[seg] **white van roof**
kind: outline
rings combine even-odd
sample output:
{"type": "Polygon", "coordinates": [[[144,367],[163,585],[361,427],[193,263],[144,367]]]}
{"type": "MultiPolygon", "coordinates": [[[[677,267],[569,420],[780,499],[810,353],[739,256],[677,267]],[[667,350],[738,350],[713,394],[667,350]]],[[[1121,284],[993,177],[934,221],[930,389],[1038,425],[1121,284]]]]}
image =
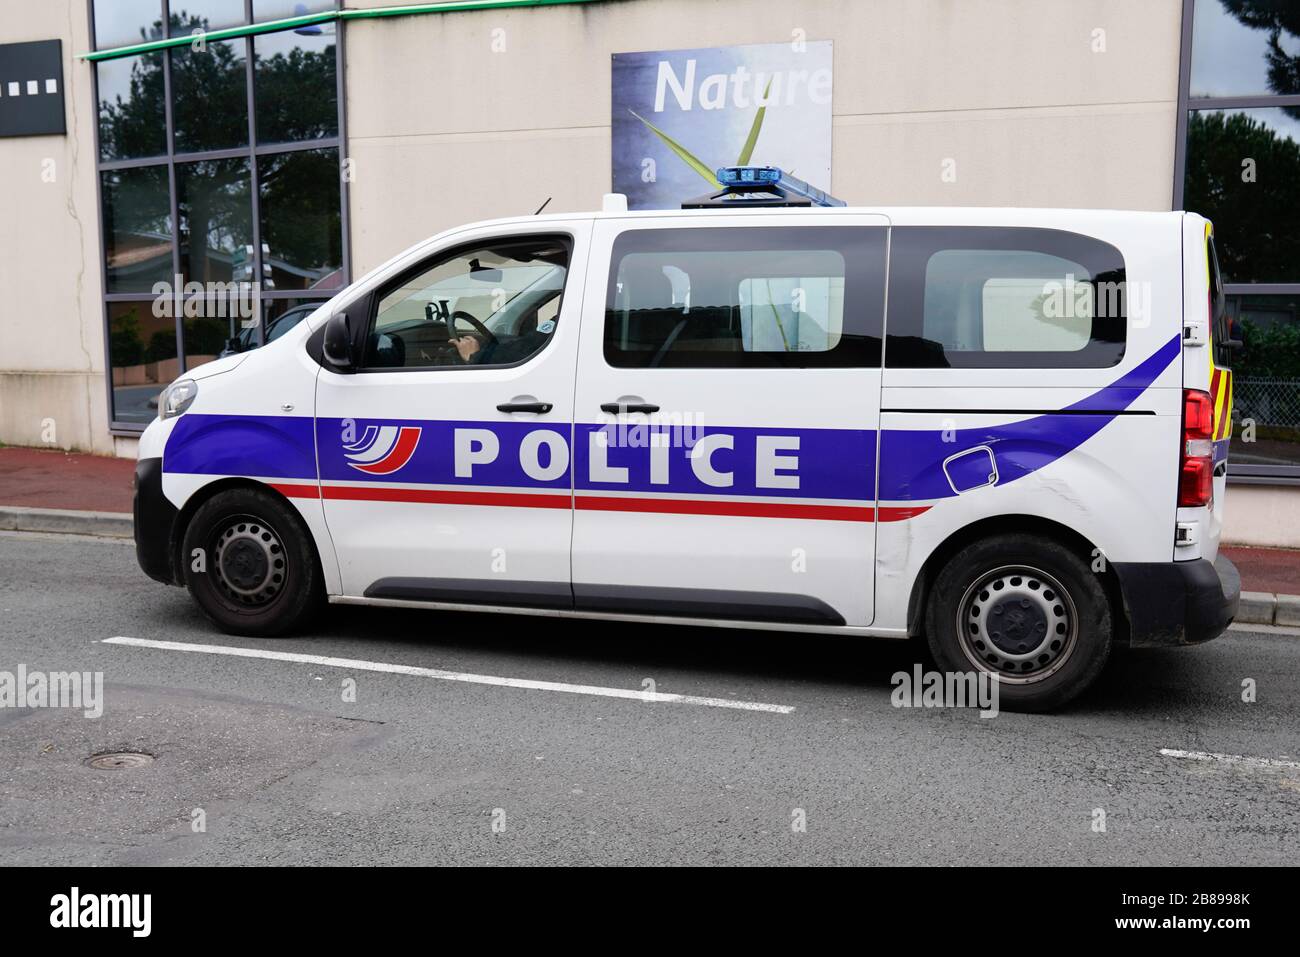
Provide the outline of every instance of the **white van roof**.
{"type": "Polygon", "coordinates": [[[989,225],[1058,227],[1128,221],[1150,225],[1160,222],[1176,223],[1188,214],[1181,210],[1152,211],[1086,208],[891,206],[847,206],[841,207],[784,208],[670,209],[607,212],[592,211],[509,217],[466,224],[462,228],[502,225],[520,225],[571,221],[575,219],[613,220],[670,219],[694,222],[724,216],[754,216],[788,218],[795,221],[812,217],[820,219],[872,215],[887,217],[892,223],[915,225],[989,225]]]}

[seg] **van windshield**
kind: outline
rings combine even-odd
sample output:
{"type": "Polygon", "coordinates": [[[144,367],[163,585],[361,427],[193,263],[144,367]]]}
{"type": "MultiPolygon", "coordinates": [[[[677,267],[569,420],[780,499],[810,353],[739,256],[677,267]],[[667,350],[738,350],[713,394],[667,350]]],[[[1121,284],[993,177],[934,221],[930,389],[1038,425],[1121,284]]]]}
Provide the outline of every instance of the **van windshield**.
{"type": "Polygon", "coordinates": [[[467,274],[446,277],[416,291],[409,297],[415,301],[445,303],[449,314],[458,310],[472,311],[495,334],[514,334],[514,320],[523,312],[556,297],[562,292],[566,271],[564,267],[541,262],[497,271],[491,282],[486,283],[467,274]]]}

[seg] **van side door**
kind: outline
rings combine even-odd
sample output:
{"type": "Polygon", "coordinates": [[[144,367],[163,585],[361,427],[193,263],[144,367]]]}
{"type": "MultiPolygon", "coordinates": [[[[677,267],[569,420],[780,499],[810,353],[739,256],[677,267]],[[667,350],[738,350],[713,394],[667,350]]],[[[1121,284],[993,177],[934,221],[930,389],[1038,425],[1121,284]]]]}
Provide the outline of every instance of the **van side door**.
{"type": "Polygon", "coordinates": [[[343,374],[327,366],[318,380],[316,440],[325,516],[338,557],[344,595],[495,606],[571,607],[570,576],[572,398],[584,273],[591,221],[540,224],[534,231],[505,227],[464,232],[441,248],[409,264],[348,309],[362,359],[356,372],[343,374]]]}
{"type": "Polygon", "coordinates": [[[1141,213],[994,210],[962,212],[956,225],[927,212],[916,225],[896,216],[892,232],[880,457],[880,506],[912,507],[917,513],[906,526],[881,526],[878,542],[879,625],[904,628],[921,565],[949,538],[981,523],[982,534],[1043,522],[1091,545],[1089,558],[1099,572],[1109,563],[1168,562],[1172,557],[1181,421],[1181,247],[1171,220],[1141,213]]]}
{"type": "Polygon", "coordinates": [[[888,219],[868,214],[723,215],[597,221],[584,310],[575,405],[574,593],[577,609],[683,617],[782,622],[813,626],[867,625],[872,621],[876,442],[888,219]]]}

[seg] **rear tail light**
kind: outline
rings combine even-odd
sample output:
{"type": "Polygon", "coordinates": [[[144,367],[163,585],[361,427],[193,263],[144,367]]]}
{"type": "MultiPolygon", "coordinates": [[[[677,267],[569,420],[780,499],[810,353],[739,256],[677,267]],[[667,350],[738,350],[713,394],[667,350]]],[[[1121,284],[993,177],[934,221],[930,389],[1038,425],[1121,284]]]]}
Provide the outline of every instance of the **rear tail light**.
{"type": "Polygon", "coordinates": [[[1213,403],[1208,392],[1184,389],[1183,440],[1180,469],[1178,505],[1182,507],[1201,507],[1210,505],[1213,497],[1213,403]]]}

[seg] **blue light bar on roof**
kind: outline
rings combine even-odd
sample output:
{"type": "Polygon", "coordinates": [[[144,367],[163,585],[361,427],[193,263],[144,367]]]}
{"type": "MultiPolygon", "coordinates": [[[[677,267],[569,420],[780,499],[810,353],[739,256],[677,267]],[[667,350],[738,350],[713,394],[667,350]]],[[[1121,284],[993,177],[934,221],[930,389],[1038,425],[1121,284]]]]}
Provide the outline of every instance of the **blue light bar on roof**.
{"type": "Polygon", "coordinates": [[[720,168],[716,173],[716,178],[725,191],[732,193],[743,191],[745,187],[752,186],[783,194],[798,196],[809,200],[813,205],[829,207],[834,206],[846,206],[845,202],[775,167],[767,166],[736,166],[720,168]]]}
{"type": "Polygon", "coordinates": [[[717,170],[716,177],[720,185],[724,186],[747,185],[775,185],[780,181],[783,175],[782,171],[776,167],[739,166],[735,167],[725,167],[717,170]]]}

